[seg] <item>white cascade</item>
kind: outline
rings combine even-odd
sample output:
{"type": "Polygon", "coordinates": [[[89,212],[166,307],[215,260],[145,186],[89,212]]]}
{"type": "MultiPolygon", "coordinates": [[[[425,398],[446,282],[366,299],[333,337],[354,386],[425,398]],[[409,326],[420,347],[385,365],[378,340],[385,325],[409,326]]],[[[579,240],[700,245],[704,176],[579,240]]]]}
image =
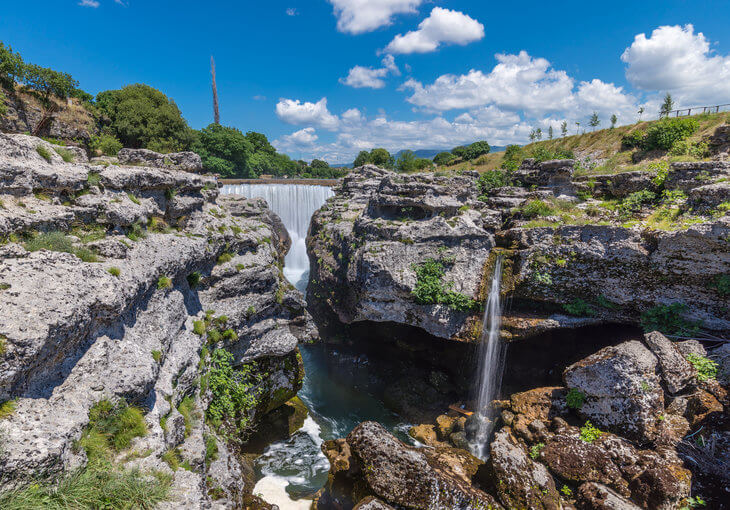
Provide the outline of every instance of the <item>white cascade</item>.
{"type": "Polygon", "coordinates": [[[501,318],[502,312],[500,298],[500,290],[502,274],[502,256],[498,256],[496,261],[489,294],[484,312],[482,332],[480,341],[479,354],[477,403],[474,411],[476,415],[476,432],[470,444],[470,448],[475,456],[485,460],[488,456],[488,441],[494,427],[495,414],[491,404],[494,399],[498,397],[504,368],[503,346],[500,336],[501,318]]]}
{"type": "Polygon", "coordinates": [[[271,210],[281,218],[292,240],[292,245],[285,259],[284,273],[287,279],[300,290],[304,291],[308,282],[309,262],[306,250],[306,237],[312,215],[334,194],[330,187],[313,185],[297,184],[237,184],[223,186],[221,193],[226,194],[237,194],[252,198],[260,197],[265,199],[271,210]]]}

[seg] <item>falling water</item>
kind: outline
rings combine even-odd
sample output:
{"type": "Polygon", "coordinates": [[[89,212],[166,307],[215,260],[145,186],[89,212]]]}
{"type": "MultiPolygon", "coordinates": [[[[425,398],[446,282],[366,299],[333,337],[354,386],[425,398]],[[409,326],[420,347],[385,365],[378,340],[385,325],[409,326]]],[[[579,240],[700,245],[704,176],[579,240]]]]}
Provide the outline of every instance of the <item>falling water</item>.
{"type": "Polygon", "coordinates": [[[483,459],[488,456],[488,440],[494,426],[494,412],[491,403],[498,396],[504,365],[502,342],[500,338],[501,316],[500,289],[502,273],[502,256],[498,256],[496,261],[489,294],[484,314],[482,332],[479,351],[479,371],[477,402],[475,410],[476,418],[476,432],[470,446],[473,454],[483,459]]]}
{"type": "Polygon", "coordinates": [[[282,220],[292,240],[292,245],[285,259],[284,273],[287,279],[300,290],[304,292],[308,279],[309,263],[306,251],[306,236],[312,215],[317,210],[334,194],[330,187],[323,186],[296,184],[239,184],[223,186],[221,192],[225,194],[238,194],[251,198],[260,197],[265,199],[272,211],[276,213],[282,220]]]}

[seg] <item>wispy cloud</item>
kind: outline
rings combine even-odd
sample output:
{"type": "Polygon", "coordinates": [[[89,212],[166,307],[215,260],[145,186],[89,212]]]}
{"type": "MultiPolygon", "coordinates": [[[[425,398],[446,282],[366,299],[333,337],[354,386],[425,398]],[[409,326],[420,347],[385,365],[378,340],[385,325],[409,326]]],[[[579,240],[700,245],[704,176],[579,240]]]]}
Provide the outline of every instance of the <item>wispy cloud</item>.
{"type": "Polygon", "coordinates": [[[289,16],[297,16],[298,14],[298,10],[295,8],[291,7],[286,9],[286,14],[289,16]]]}
{"type": "Polygon", "coordinates": [[[85,7],[98,8],[100,5],[99,1],[95,0],[81,0],[78,5],[85,7]]]}

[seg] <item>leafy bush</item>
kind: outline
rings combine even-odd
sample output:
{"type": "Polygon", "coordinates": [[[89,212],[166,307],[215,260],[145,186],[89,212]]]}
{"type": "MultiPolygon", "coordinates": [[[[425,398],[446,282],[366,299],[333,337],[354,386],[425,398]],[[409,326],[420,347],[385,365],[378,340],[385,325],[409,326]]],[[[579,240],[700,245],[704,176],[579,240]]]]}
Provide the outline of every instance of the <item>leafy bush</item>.
{"type": "Polygon", "coordinates": [[[52,160],[52,156],[50,152],[46,147],[42,145],[38,145],[36,148],[37,153],[44,159],[50,164],[52,160]]]}
{"type": "Polygon", "coordinates": [[[620,214],[623,216],[630,216],[635,213],[640,211],[643,205],[651,203],[657,199],[656,194],[648,190],[643,190],[632,193],[623,199],[618,209],[620,214]]]}
{"type": "Polygon", "coordinates": [[[542,146],[538,146],[532,150],[530,157],[534,158],[538,163],[551,160],[571,159],[575,159],[574,153],[569,149],[560,148],[550,149],[542,146]]]}
{"type": "Polygon", "coordinates": [[[697,373],[697,379],[700,381],[704,381],[710,379],[716,379],[719,369],[718,364],[715,362],[701,355],[691,353],[687,355],[687,359],[694,367],[697,373]]]}
{"type": "MultiPolygon", "coordinates": [[[[372,164],[382,168],[393,169],[395,165],[395,160],[387,150],[383,148],[377,148],[370,151],[360,151],[353,164],[354,169],[355,168],[362,166],[366,164],[372,164]]],[[[448,152],[443,154],[449,154],[448,152]]]]}
{"type": "Polygon", "coordinates": [[[528,200],[521,208],[520,212],[524,218],[529,219],[541,216],[549,216],[554,214],[555,210],[547,203],[541,200],[528,200]]]}
{"type": "Polygon", "coordinates": [[[568,303],[563,305],[564,310],[568,313],[572,315],[582,317],[591,316],[595,316],[595,311],[590,304],[579,298],[577,298],[570,303],[568,303]]]}
{"type": "Polygon", "coordinates": [[[216,349],[212,354],[210,367],[208,375],[208,385],[211,395],[210,403],[206,413],[207,418],[216,428],[226,423],[240,434],[249,431],[251,423],[251,412],[258,403],[257,393],[255,387],[260,378],[253,373],[251,364],[244,365],[237,369],[233,369],[233,355],[224,349],[216,349]]]}
{"type": "Polygon", "coordinates": [[[448,152],[441,152],[436,155],[433,159],[433,161],[436,165],[443,166],[447,166],[457,159],[456,156],[448,152]]]}
{"type": "Polygon", "coordinates": [[[193,322],[193,332],[198,335],[201,336],[205,335],[206,329],[205,322],[201,320],[198,320],[193,322]]]}
{"type": "Polygon", "coordinates": [[[580,439],[587,443],[591,443],[601,437],[605,433],[594,426],[590,421],[586,421],[584,425],[580,430],[580,439]]]}
{"type": "Polygon", "coordinates": [[[196,272],[190,273],[187,277],[187,281],[191,289],[192,289],[196,288],[199,284],[201,279],[201,273],[197,271],[194,271],[196,272]]]}
{"type": "Polygon", "coordinates": [[[468,296],[451,290],[453,283],[444,284],[442,280],[445,273],[444,262],[429,257],[422,264],[416,264],[412,266],[416,274],[416,284],[412,292],[412,294],[418,304],[444,304],[457,311],[467,311],[471,310],[476,306],[476,302],[468,296]]]}
{"type": "Polygon", "coordinates": [[[518,169],[524,158],[524,151],[520,146],[516,145],[508,145],[505,150],[503,157],[502,163],[501,167],[509,172],[512,172],[518,169]]]}
{"type": "Polygon", "coordinates": [[[477,182],[480,193],[482,196],[492,189],[505,186],[509,186],[511,183],[510,172],[503,170],[492,170],[481,174],[477,182]]]}
{"type": "Polygon", "coordinates": [[[626,134],[622,138],[622,148],[626,149],[639,148],[643,148],[646,136],[646,132],[642,130],[637,130],[626,134]]]}
{"type": "Polygon", "coordinates": [[[106,156],[116,156],[123,147],[123,145],[115,136],[108,134],[92,135],[90,142],[90,147],[92,151],[101,153],[106,156]]]}
{"type": "Polygon", "coordinates": [[[133,84],[118,90],[105,91],[97,94],[96,105],[102,116],[101,121],[105,131],[113,135],[127,147],[138,148],[146,148],[162,152],[187,149],[192,145],[194,135],[175,103],[161,92],[147,85],[133,84]]]}
{"type": "Polygon", "coordinates": [[[695,322],[688,321],[681,316],[688,310],[687,305],[680,303],[675,303],[668,305],[659,305],[644,312],[641,316],[641,322],[643,327],[646,332],[657,331],[670,335],[685,336],[690,336],[696,333],[699,329],[700,324],[695,322]]]}
{"type": "Polygon", "coordinates": [[[585,401],[585,394],[579,390],[575,388],[571,388],[568,393],[566,397],[566,402],[568,407],[572,409],[580,409],[585,401]]]}
{"type": "Polygon", "coordinates": [[[249,160],[254,152],[254,146],[241,131],[235,128],[222,126],[217,124],[212,124],[198,132],[198,138],[192,149],[201,156],[204,168],[207,172],[219,174],[226,177],[256,178],[259,174],[249,166],[249,160]]]}
{"type": "Polygon", "coordinates": [[[644,148],[649,149],[670,150],[675,143],[689,137],[699,129],[699,122],[693,118],[665,118],[653,124],[647,131],[644,141],[644,148]]]}

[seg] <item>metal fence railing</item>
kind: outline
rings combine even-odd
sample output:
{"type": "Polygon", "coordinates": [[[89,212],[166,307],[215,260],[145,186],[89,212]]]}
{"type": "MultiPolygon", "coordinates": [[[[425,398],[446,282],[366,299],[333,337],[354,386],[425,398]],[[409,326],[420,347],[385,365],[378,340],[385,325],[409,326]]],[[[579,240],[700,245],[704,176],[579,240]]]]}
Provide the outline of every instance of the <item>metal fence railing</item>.
{"type": "Polygon", "coordinates": [[[722,111],[730,111],[730,103],[726,104],[711,106],[703,106],[688,108],[673,110],[667,113],[661,113],[660,118],[666,117],[670,117],[691,116],[693,111],[695,115],[705,113],[718,113],[722,111]]]}

